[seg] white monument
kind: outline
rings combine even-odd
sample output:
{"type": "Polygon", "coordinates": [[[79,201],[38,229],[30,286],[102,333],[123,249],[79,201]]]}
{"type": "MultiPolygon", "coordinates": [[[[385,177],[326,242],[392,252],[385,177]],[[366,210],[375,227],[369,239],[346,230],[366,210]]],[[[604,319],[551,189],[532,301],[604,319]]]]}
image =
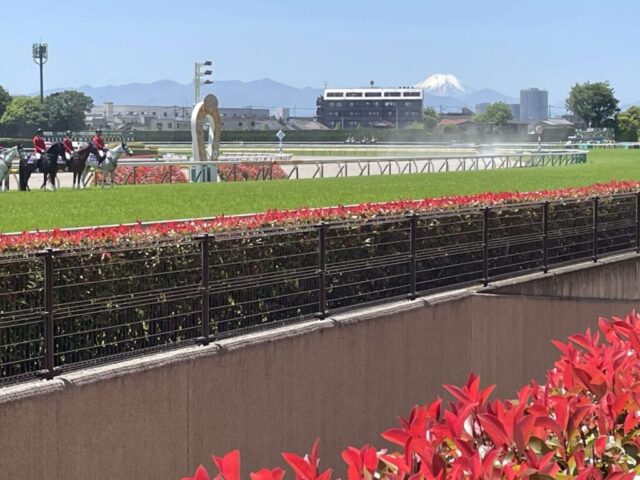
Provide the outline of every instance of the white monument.
{"type": "MultiPolygon", "coordinates": [[[[193,162],[210,161],[217,161],[219,157],[219,149],[221,134],[221,119],[218,108],[218,98],[211,94],[205,96],[204,100],[196,104],[192,112],[191,121],[192,142],[193,162]],[[205,140],[205,128],[208,134],[205,140]]],[[[192,168],[192,181],[209,182],[218,182],[217,167],[214,165],[204,165],[192,168]]]]}

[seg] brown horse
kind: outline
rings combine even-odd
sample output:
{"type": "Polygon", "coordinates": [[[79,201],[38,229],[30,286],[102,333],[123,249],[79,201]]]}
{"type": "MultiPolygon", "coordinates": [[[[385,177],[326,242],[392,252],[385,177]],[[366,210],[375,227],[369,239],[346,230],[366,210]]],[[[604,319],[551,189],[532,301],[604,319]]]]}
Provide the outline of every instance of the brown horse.
{"type": "Polygon", "coordinates": [[[97,158],[99,152],[91,141],[86,146],[81,148],[74,152],[70,160],[66,162],[67,171],[73,173],[73,188],[81,189],[85,187],[82,183],[82,174],[85,168],[87,160],[90,154],[94,154],[97,158]]]}

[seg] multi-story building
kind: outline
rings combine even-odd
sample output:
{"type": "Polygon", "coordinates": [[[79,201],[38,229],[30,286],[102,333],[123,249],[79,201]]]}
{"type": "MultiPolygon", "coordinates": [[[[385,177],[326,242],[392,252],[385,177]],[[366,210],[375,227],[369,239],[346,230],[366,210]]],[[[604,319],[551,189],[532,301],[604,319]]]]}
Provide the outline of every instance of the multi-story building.
{"type": "Polygon", "coordinates": [[[423,90],[414,88],[364,88],[360,89],[326,89],[322,97],[317,98],[316,120],[330,128],[341,128],[350,129],[360,127],[389,128],[402,128],[422,119],[423,99],[423,90]]]}
{"type": "MultiPolygon", "coordinates": [[[[90,126],[103,128],[160,131],[190,130],[192,106],[151,106],[129,105],[116,105],[111,102],[106,102],[99,106],[93,107],[91,111],[87,116],[87,121],[90,126]]],[[[270,118],[269,109],[253,108],[219,108],[223,130],[251,130],[260,128],[259,123],[270,118]]]]}
{"type": "MultiPolygon", "coordinates": [[[[520,104],[507,103],[507,105],[510,109],[512,114],[513,120],[519,121],[520,117],[520,104]]],[[[475,113],[479,114],[481,113],[485,113],[487,109],[492,103],[488,102],[480,103],[475,105],[475,113]]]]}
{"type": "Polygon", "coordinates": [[[548,118],[548,91],[536,88],[528,88],[520,91],[520,121],[529,123],[532,122],[544,120],[548,118]]]}

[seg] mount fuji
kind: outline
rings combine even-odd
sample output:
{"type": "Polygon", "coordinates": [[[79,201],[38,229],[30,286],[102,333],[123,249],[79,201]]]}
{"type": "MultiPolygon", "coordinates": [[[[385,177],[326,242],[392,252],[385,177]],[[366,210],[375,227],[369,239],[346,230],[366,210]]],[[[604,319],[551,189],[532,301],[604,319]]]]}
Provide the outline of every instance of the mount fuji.
{"type": "Polygon", "coordinates": [[[424,105],[438,109],[443,112],[452,111],[458,111],[464,107],[474,110],[477,103],[492,103],[500,101],[507,103],[519,103],[517,98],[508,96],[494,90],[488,89],[475,90],[454,75],[450,74],[434,74],[413,86],[424,91],[424,105]]]}
{"type": "Polygon", "coordinates": [[[433,74],[421,82],[417,83],[414,87],[424,90],[428,94],[436,96],[445,96],[456,97],[465,95],[471,93],[472,89],[452,74],[433,74]]]}

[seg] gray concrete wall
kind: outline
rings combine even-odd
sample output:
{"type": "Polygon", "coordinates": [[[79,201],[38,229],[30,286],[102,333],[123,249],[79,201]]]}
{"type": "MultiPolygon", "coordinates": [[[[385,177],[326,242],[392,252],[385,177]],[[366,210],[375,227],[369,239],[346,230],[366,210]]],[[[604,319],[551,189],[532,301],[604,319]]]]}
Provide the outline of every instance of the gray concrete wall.
{"type": "Polygon", "coordinates": [[[564,297],[618,299],[640,299],[640,255],[634,254],[629,254],[600,260],[587,268],[582,264],[550,271],[546,274],[537,274],[527,277],[500,282],[489,290],[499,293],[525,295],[559,296],[564,297]]]}
{"type": "Polygon", "coordinates": [[[282,464],[280,451],[306,452],[315,437],[321,437],[321,466],[335,466],[342,477],[346,473],[338,456],[344,446],[368,443],[385,446],[378,433],[396,424],[396,416],[406,416],[412,404],[429,402],[442,393],[442,383],[462,383],[472,369],[481,375],[483,384],[498,383],[497,395],[511,396],[532,377],[541,380],[558,355],[549,341],[596,325],[598,315],[622,315],[638,305],[636,301],[579,299],[466,293],[397,304],[219,342],[205,347],[198,346],[65,375],[52,381],[43,381],[0,390],[0,478],[93,479],[178,479],[193,472],[200,462],[213,469],[210,454],[241,448],[245,470],[282,464]]]}

